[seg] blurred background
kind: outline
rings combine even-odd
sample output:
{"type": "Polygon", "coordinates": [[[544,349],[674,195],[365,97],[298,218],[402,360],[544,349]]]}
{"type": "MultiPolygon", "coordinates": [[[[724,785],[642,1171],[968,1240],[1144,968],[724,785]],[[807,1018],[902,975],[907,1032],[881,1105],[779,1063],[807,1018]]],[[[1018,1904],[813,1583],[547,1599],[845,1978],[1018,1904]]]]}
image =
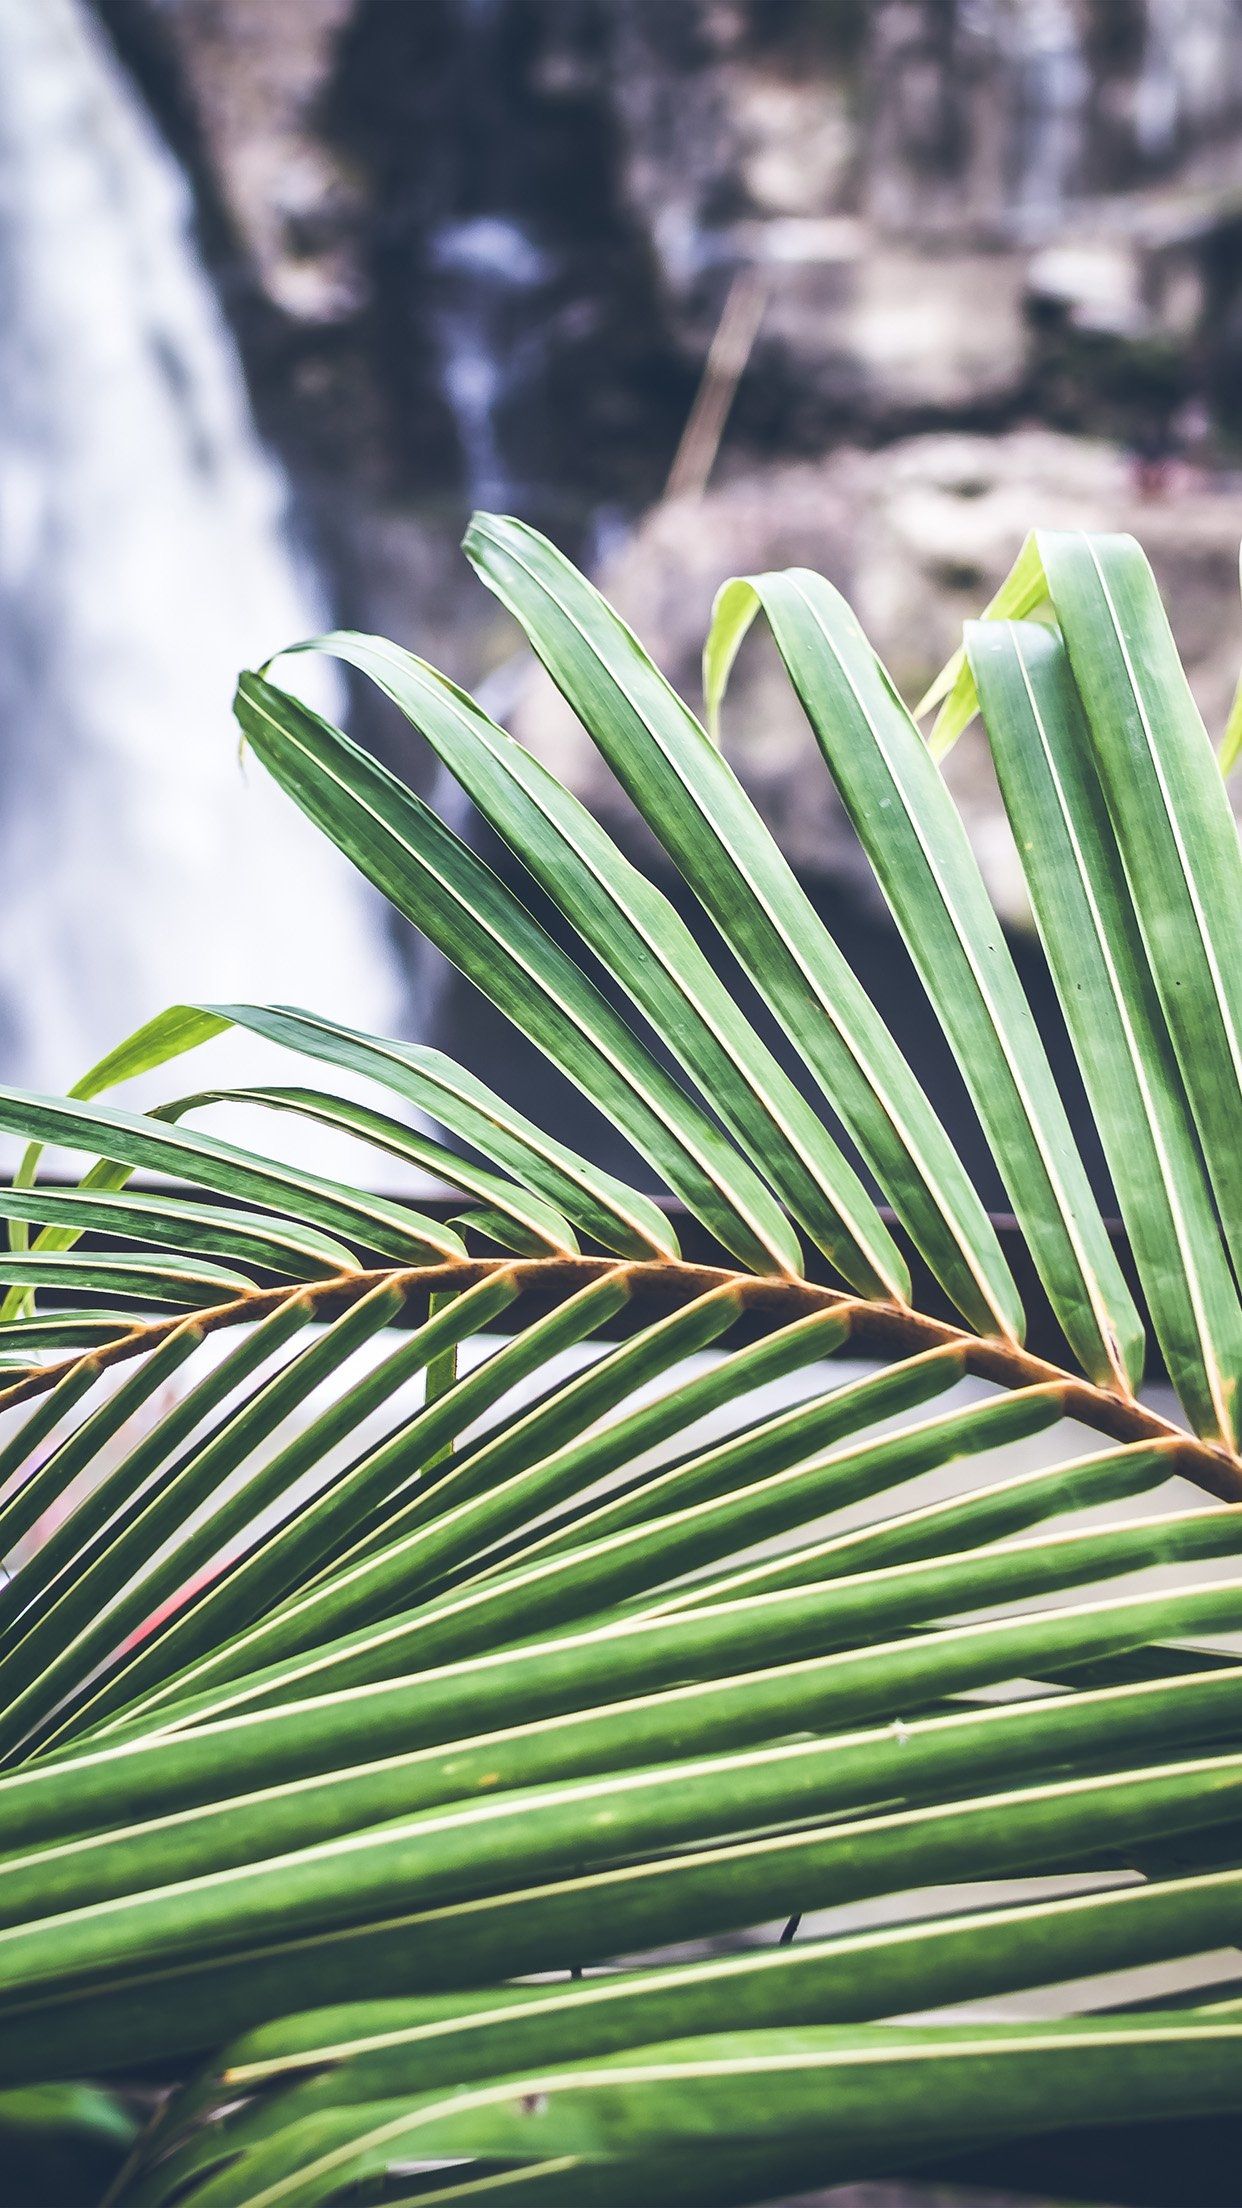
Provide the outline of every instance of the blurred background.
{"type": "MultiPolygon", "coordinates": [[[[1037,523],[1133,528],[1150,550],[1209,726],[1221,727],[1242,659],[1242,0],[296,0],[0,0],[0,1077],[59,1088],[134,1024],[179,996],[283,997],[454,1048],[526,1103],[546,1076],[398,930],[277,793],[239,772],[228,706],[235,669],[328,622],[389,632],[473,687],[646,857],[621,799],[456,548],[473,504],[535,521],[598,577],[689,697],[715,587],[738,570],[804,561],[844,587],[907,696],[917,695],[1037,523]]],[[[728,754],[912,1051],[923,1014],[788,689],[758,643],[741,661],[724,734],[728,754]]],[[[949,768],[1005,919],[1022,932],[1021,890],[980,743],[966,739],[949,768]]],[[[318,697],[421,788],[432,781],[418,738],[361,694],[318,697]]],[[[435,790],[460,830],[477,835],[447,790],[435,790]]]]}

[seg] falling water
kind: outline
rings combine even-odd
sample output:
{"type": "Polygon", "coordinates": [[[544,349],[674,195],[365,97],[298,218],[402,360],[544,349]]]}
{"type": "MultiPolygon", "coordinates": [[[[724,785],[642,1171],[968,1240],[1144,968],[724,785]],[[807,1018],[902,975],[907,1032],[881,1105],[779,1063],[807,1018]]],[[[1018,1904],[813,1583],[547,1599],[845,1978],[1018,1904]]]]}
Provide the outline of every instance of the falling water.
{"type": "Polygon", "coordinates": [[[1089,83],[1075,11],[1068,0],[1019,0],[1006,31],[1015,91],[1015,165],[1011,210],[1020,231],[1037,238],[1050,233],[1063,216],[1077,180],[1081,158],[1083,118],[1089,83]]]}
{"type": "Polygon", "coordinates": [[[523,157],[517,145],[503,7],[497,0],[455,0],[456,27],[448,90],[454,127],[440,150],[440,212],[429,241],[429,305],[439,363],[441,388],[457,433],[463,488],[469,505],[511,511],[525,504],[525,488],[513,472],[506,449],[503,414],[514,398],[537,381],[546,364],[549,283],[556,275],[554,259],[517,210],[523,198],[523,157]]]}
{"type": "Polygon", "coordinates": [[[182,175],[80,0],[0,0],[0,1067],[12,1079],[59,1086],[163,1003],[187,996],[283,996],[383,1028],[397,1016],[395,968],[371,894],[255,765],[240,773],[228,705],[235,671],[322,624],[324,607],[289,538],[286,487],[256,439],[234,345],[193,245],[192,207],[182,175]]]}
{"type": "MultiPolygon", "coordinates": [[[[462,499],[468,511],[523,512],[527,490],[511,465],[503,429],[503,411],[525,375],[538,368],[544,339],[540,297],[550,274],[549,257],[513,211],[512,152],[503,56],[498,44],[503,12],[497,0],[456,0],[456,32],[449,101],[453,127],[440,152],[440,209],[427,244],[427,297],[441,391],[456,434],[462,499]]],[[[457,982],[448,960],[425,947],[419,966],[420,1009],[429,1032],[436,1034],[457,982]]],[[[442,819],[468,843],[475,828],[471,800],[442,763],[434,773],[429,800],[442,819]]],[[[502,720],[529,661],[521,652],[474,689],[483,708],[502,720]]]]}
{"type": "Polygon", "coordinates": [[[445,223],[434,240],[432,253],[436,304],[435,321],[441,361],[442,387],[456,427],[466,492],[471,506],[508,511],[520,503],[520,491],[506,460],[498,419],[499,409],[521,370],[523,353],[530,349],[530,331],[525,345],[513,341],[510,325],[516,303],[546,280],[546,260],[518,222],[493,213],[445,223]]]}
{"type": "Polygon", "coordinates": [[[1134,120],[1139,149],[1148,161],[1156,165],[1176,155],[1179,139],[1201,137],[1236,110],[1240,78],[1238,23],[1235,0],[1148,0],[1141,67],[1134,92],[1134,120]]]}

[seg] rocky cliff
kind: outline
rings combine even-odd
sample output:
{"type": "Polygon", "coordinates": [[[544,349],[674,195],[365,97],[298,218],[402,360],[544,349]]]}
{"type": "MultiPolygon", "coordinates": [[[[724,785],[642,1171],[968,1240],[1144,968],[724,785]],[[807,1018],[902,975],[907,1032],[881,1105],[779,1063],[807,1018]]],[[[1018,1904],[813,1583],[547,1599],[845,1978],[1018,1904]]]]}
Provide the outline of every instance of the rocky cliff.
{"type": "MultiPolygon", "coordinates": [[[[505,648],[490,610],[462,590],[450,549],[468,503],[517,507],[598,566],[658,500],[724,304],[744,274],[757,304],[705,534],[738,565],[769,564],[813,510],[819,562],[855,590],[880,643],[915,680],[1006,565],[1029,518],[1135,520],[1135,475],[1108,445],[1140,451],[1159,475],[1173,446],[1188,448],[1193,496],[1139,515],[1170,580],[1194,574],[1185,609],[1211,710],[1223,696],[1235,632],[1237,515],[1214,483],[1242,421],[1242,0],[678,0],[238,0],[95,0],[195,176],[214,262],[241,332],[261,419],[294,471],[333,567],[342,614],[440,649],[469,677],[505,648]],[[987,495],[937,488],[964,453],[987,495]],[[1049,445],[1028,442],[1041,423],[1062,433],[1049,445]],[[986,445],[927,444],[968,433],[986,445]]],[[[665,601],[699,604],[703,510],[650,517],[611,568],[624,597],[652,558],[665,601]]],[[[836,841],[811,823],[774,706],[746,751],[751,775],[808,860],[837,864],[836,841]]],[[[685,640],[654,607],[656,636],[680,663],[685,640]]],[[[526,708],[527,732],[553,741],[553,718],[526,708]]]]}
{"type": "MultiPolygon", "coordinates": [[[[824,434],[826,408],[867,419],[1027,402],[1042,327],[1059,315],[1081,334],[1125,342],[1161,337],[1233,360],[1232,242],[1242,221],[1242,13],[1237,0],[681,0],[303,0],[97,0],[123,45],[164,81],[160,97],[191,121],[201,182],[227,222],[243,277],[284,328],[287,361],[319,359],[323,381],[350,341],[367,359],[382,414],[399,404],[411,352],[433,354],[446,272],[436,244],[445,226],[480,216],[521,225],[544,256],[529,313],[510,318],[520,345],[536,321],[569,357],[609,339],[593,366],[610,397],[578,388],[559,449],[590,425],[623,438],[627,399],[653,441],[674,426],[664,379],[701,361],[733,273],[756,264],[767,281],[768,309],[743,401],[742,425],[780,445],[824,434]]],[[[513,405],[513,443],[538,442],[535,408],[513,405]]],[[[622,492],[632,483],[633,451],[614,480],[622,492]]],[[[520,269],[489,271],[520,289],[520,269]]]]}

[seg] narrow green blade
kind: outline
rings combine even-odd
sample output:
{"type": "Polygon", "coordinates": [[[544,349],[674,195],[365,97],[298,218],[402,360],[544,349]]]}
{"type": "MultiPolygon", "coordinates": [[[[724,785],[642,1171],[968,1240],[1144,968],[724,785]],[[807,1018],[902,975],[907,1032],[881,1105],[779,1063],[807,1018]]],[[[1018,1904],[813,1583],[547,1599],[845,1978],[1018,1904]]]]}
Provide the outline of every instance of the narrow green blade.
{"type": "MultiPolygon", "coordinates": [[[[109,1052],[75,1083],[68,1095],[76,1101],[89,1101],[111,1086],[132,1079],[163,1060],[175,1029],[177,1052],[188,1050],[221,1030],[219,1021],[193,1007],[178,1007],[145,1024],[109,1052]]],[[[37,1138],[27,1145],[14,1176],[14,1187],[20,1190],[33,1185],[44,1143],[37,1138]]],[[[10,1230],[10,1245],[15,1248],[26,1247],[27,1238],[24,1221],[16,1214],[10,1230]]],[[[9,1315],[9,1304],[4,1305],[4,1315],[9,1315]]]]}
{"type": "MultiPolygon", "coordinates": [[[[629,1525],[500,1576],[467,1583],[426,1603],[418,1636],[427,1663],[510,1642],[588,1615],[855,1501],[883,1493],[952,1455],[967,1455],[1044,1428],[1059,1416],[1059,1395],[1040,1387],[963,1408],[892,1434],[791,1462],[783,1451],[783,1469],[639,1525],[629,1525]]],[[[354,1623],[395,1611],[407,1595],[411,1534],[276,1616],[252,1661],[266,1661],[325,1641],[354,1623]]],[[[953,1381],[952,1368],[924,1365],[920,1377],[925,1401],[953,1381]]]]}
{"type": "MultiPolygon", "coordinates": [[[[214,1429],[146,1495],[141,1493],[123,1525],[113,1527],[30,1631],[0,1662],[1,1740],[8,1746],[20,1741],[206,1563],[248,1513],[252,1493],[263,1490],[265,1469],[254,1475],[250,1496],[228,1488],[228,1477],[354,1346],[399,1309],[402,1292],[384,1284],[349,1310],[253,1394],[232,1407],[214,1429]]],[[[260,1359],[277,1351],[312,1315],[304,1298],[293,1296],[256,1325],[223,1362],[207,1398],[218,1397],[221,1376],[247,1372],[260,1359]]]]}
{"type": "Polygon", "coordinates": [[[466,1255],[459,1236],[405,1207],[377,1197],[363,1196],[330,1181],[200,1134],[110,1106],[49,1098],[0,1085],[0,1129],[35,1141],[95,1153],[125,1164],[163,1173],[326,1227],[410,1265],[466,1255]]]}
{"type": "Polygon", "coordinates": [[[17,1473],[27,1472],[60,1421],[94,1385],[99,1376],[99,1365],[92,1357],[86,1356],[67,1369],[43,1395],[36,1399],[30,1409],[18,1407],[15,1425],[7,1432],[0,1448],[0,1489],[4,1489],[17,1473]]]}
{"type": "Polygon", "coordinates": [[[316,2208],[359,2188],[435,2208],[529,2201],[533,2208],[559,2208],[588,2197],[597,2208],[618,2208],[637,2197],[657,2208],[733,2208],[777,2187],[783,2197],[810,2194],[1047,2128],[1051,2108],[1064,2128],[1130,2124],[1137,2106],[1148,2120],[1234,2115],[1242,2105],[1237,2069],[1242,2023],[1232,2018],[1160,2013],[1138,2017],[1032,2022],[739,2031],[627,2049],[589,2062],[570,2058],[473,2087],[316,2113],[259,2145],[240,2168],[207,2177],[201,2208],[246,2208],[252,2202],[316,2208]],[[393,2195],[403,2174],[417,2173],[418,2191],[393,2195]]]}
{"type": "MultiPolygon", "coordinates": [[[[75,2061],[85,2032],[120,2066],[142,2048],[161,2052],[210,2046],[238,2013],[237,1979],[248,1976],[243,2014],[254,2014],[256,1985],[292,2001],[326,2000],[367,1971],[377,1992],[400,1982],[425,1990],[473,1984],[752,1922],[776,1905],[811,1908],[919,1886],[1088,1862],[1103,1849],[1124,1851],[1165,1836],[1229,1827],[1242,1801],[1242,1758],[1229,1753],[1065,1779],[825,1823],[815,1816],[819,1790],[831,1773],[833,1746],[815,1741],[766,1748],[672,1771],[666,1766],[435,1811],[245,1867],[224,1878],[193,1880],[0,1932],[0,2074],[15,2080],[75,2061]]],[[[1024,1714],[1033,1731],[1048,1725],[1046,1706],[1024,1714]]]]}
{"type": "Polygon", "coordinates": [[[1227,780],[1233,772],[1242,756],[1242,677],[1240,677],[1230,709],[1218,754],[1219,765],[1222,779],[1227,780]]]}
{"type": "MultiPolygon", "coordinates": [[[[379,1463],[396,1461],[410,1475],[423,1453],[417,1432],[436,1416],[436,1400],[398,1428],[390,1439],[319,1483],[306,1504],[290,1513],[284,1498],[380,1411],[393,1392],[449,1345],[484,1326],[514,1300],[515,1283],[503,1274],[482,1281],[420,1327],[385,1358],[344,1387],[335,1378],[344,1359],[396,1315],[400,1291],[381,1289],[343,1318],[301,1359],[302,1372],[290,1371],[295,1401],[328,1378],[336,1383],[331,1400],[251,1476],[238,1499],[213,1515],[209,1535],[217,1549],[236,1530],[245,1533],[245,1548],[232,1568],[213,1574],[204,1592],[159,1626],[90,1699],[83,1721],[92,1725],[112,1710],[152,1696],[175,1671],[205,1651],[227,1649],[230,1637],[265,1615],[332,1545],[344,1500],[356,1513],[363,1493],[383,1494],[382,1483],[372,1477],[379,1463]]],[[[291,1399],[283,1375],[271,1392],[291,1399]]]]}
{"type": "MultiPolygon", "coordinates": [[[[921,721],[936,705],[941,707],[928,739],[928,751],[935,760],[943,759],[980,709],[973,674],[964,646],[954,653],[914,710],[914,718],[921,721]]],[[[1014,566],[980,617],[986,620],[1024,620],[1036,615],[1047,602],[1047,585],[1036,537],[1032,534],[1026,538],[1014,566]]]]}
{"type": "Polygon", "coordinates": [[[1239,1435],[1239,1382],[1242,1377],[1242,1315],[1176,1062],[1095,767],[1063,640],[1051,627],[989,623],[968,627],[967,650],[1000,783],[1039,928],[1095,1118],[1167,1371],[1197,1432],[1236,1452],[1239,1435]]]}
{"type": "Polygon", "coordinates": [[[214,1008],[221,1018],[286,1047],[365,1076],[405,1098],[523,1186],[547,1199],[561,1214],[611,1252],[643,1260],[680,1255],[675,1230],[653,1202],[579,1156],[509,1106],[485,1084],[438,1051],[391,1039],[372,1037],[315,1014],[293,1007],[232,1004],[214,1008]]]}
{"type": "Polygon", "coordinates": [[[706,1602],[725,1601],[845,1575],[854,1576],[982,1548],[1068,1512],[1129,1499],[1159,1487],[1174,1473],[1176,1444],[1134,1442],[1030,1473],[1021,1473],[994,1484],[877,1521],[855,1531],[833,1532],[803,1547],[750,1564],[744,1563],[651,1603],[648,1610],[665,1614],[706,1602]]]}
{"type": "Polygon", "coordinates": [[[1093,751],[1152,970],[1189,1099],[1236,1275],[1242,1275],[1242,951],[1242,859],[1236,826],[1204,726],[1193,701],[1150,568],[1138,545],[1127,537],[1040,533],[1039,549],[1090,729],[1093,751]]]}
{"type": "MultiPolygon", "coordinates": [[[[192,1319],[168,1334],[45,1456],[29,1445],[27,1478],[0,1505],[0,1554],[11,1551],[43,1514],[62,1501],[77,1476],[96,1467],[110,1442],[203,1341],[202,1330],[192,1319]]],[[[76,1514],[72,1509],[26,1562],[6,1593],[0,1616],[15,1603],[25,1612],[34,1596],[60,1568],[66,1546],[72,1543],[76,1514]]],[[[11,1631],[6,1623],[0,1646],[8,1646],[11,1631]]],[[[26,1422],[34,1444],[35,1420],[26,1422]]]]}
{"type": "Polygon", "coordinates": [[[925,1716],[950,1697],[1148,1647],[1164,1637],[1235,1631],[1242,1622],[1242,1588],[1234,1585],[1085,1605],[1021,1619],[956,1627],[852,1652],[753,1671],[636,1700],[602,1704],[552,1725],[540,1720],[375,1759],[341,1764],[318,1777],[267,1782],[247,1794],[149,1820],[132,1814],[114,1830],[22,1850],[0,1861],[0,1925],[12,1925],[206,1875],[425,1810],[668,1762],[671,1779],[691,1758],[734,1755],[799,1734],[833,1735],[835,1750],[817,1783],[817,1810],[835,1813],[898,1795],[911,1804],[996,1778],[1097,1766],[1101,1759],[1147,1758],[1228,1739],[1242,1714],[1242,1673],[1238,1668],[1047,1698],[1041,1708],[977,1709],[925,1716]],[[886,1713],[897,1706],[905,1713],[903,1736],[895,1738],[886,1713]]]}
{"type": "MultiPolygon", "coordinates": [[[[231,2045],[219,2061],[213,2082],[226,2095],[279,2080],[299,2109],[456,2085],[528,2065],[595,2056],[652,2039],[718,2029],[723,2016],[736,2029],[802,2023],[858,2022],[973,1999],[1213,1947],[1233,1939],[1242,1906],[1242,1872],[1225,1872],[1148,1887],[1036,1901],[903,1925],[571,1982],[356,2003],[280,2020],[231,2045]]],[[[285,2114],[259,2102],[232,2137],[258,2136],[285,2114]]]]}
{"type": "Polygon", "coordinates": [[[154,1193],[112,1192],[83,1185],[70,1191],[36,1187],[30,1189],[0,1188],[0,1217],[56,1225],[69,1229],[74,1243],[82,1232],[93,1231],[140,1241],[151,1247],[172,1247],[202,1255],[231,1257],[290,1278],[311,1279],[357,1270],[358,1261],[344,1245],[299,1224],[154,1193]]]}
{"type": "Polygon", "coordinates": [[[211,1306],[231,1302],[253,1290],[255,1283],[246,1276],[196,1257],[167,1257],[126,1252],[109,1255],[82,1255],[70,1250],[10,1253],[0,1256],[0,1282],[10,1286],[45,1286],[61,1292],[90,1292],[171,1306],[188,1305],[211,1306]]]}
{"type": "Polygon", "coordinates": [[[484,1203],[497,1220],[504,1220],[512,1248],[529,1256],[574,1255],[580,1249],[572,1227],[549,1204],[444,1145],[420,1135],[398,1121],[352,1099],[310,1089],[256,1086],[199,1091],[160,1108],[160,1117],[180,1120],[186,1113],[220,1103],[266,1108],[310,1119],[414,1165],[484,1203]]]}

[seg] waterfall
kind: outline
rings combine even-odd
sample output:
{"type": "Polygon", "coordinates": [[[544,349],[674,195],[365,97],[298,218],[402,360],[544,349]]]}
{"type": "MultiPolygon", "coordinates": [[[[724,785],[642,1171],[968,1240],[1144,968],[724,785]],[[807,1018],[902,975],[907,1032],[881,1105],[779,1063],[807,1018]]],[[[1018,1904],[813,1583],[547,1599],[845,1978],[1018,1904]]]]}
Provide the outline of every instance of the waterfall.
{"type": "Polygon", "coordinates": [[[444,394],[457,431],[465,490],[470,506],[509,512],[519,504],[522,493],[508,466],[498,420],[499,410],[521,371],[523,351],[530,351],[530,331],[524,348],[513,343],[509,329],[515,306],[546,279],[546,259],[519,223],[495,213],[444,222],[432,243],[436,330],[444,394]]]}
{"type": "Polygon", "coordinates": [[[442,390],[457,437],[466,504],[506,512],[523,507],[529,490],[513,472],[506,448],[505,409],[537,385],[546,363],[550,291],[558,272],[554,257],[532,232],[529,211],[521,212],[528,183],[522,118],[515,112],[504,8],[495,0],[453,0],[454,29],[446,87],[446,115],[452,122],[432,160],[438,175],[438,210],[427,245],[428,300],[442,390]]]}
{"type": "Polygon", "coordinates": [[[1089,80],[1074,9],[1067,0],[1021,0],[1011,18],[1000,17],[1009,51],[1015,94],[1015,130],[1012,211],[1019,230],[1037,240],[1048,235],[1062,219],[1079,179],[1083,123],[1089,80]]]}
{"type": "Polygon", "coordinates": [[[1206,135],[1235,109],[1239,90],[1239,30],[1235,0],[1148,0],[1142,62],[1134,96],[1134,123],[1140,152],[1155,166],[1176,156],[1180,140],[1206,135]]]}
{"type": "MultiPolygon", "coordinates": [[[[162,1004],[183,997],[284,997],[384,1029],[398,1018],[398,979],[378,900],[256,765],[240,772],[229,700],[236,671],[323,625],[326,607],[290,536],[287,485],[258,442],[234,344],[195,249],[191,199],[182,175],[82,0],[0,0],[0,1073],[11,1079],[58,1088],[162,1004]]],[[[340,702],[331,682],[313,700],[331,712],[340,702]]]]}

